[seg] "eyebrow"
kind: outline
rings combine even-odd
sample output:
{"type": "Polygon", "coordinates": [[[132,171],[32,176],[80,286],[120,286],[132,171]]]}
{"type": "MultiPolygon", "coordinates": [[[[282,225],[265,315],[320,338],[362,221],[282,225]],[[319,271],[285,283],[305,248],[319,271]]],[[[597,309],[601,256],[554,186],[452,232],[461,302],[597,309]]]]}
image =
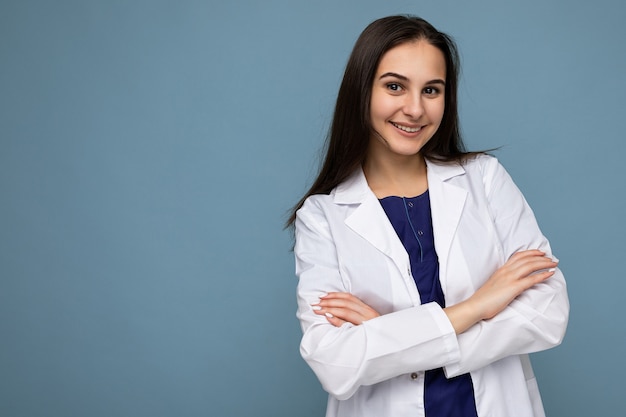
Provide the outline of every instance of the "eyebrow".
{"type": "MultiPolygon", "coordinates": [[[[382,79],[388,77],[393,77],[399,79],[403,81],[409,81],[409,78],[403,75],[397,73],[391,72],[387,72],[380,76],[379,79],[382,79]]],[[[424,84],[440,84],[445,86],[445,81],[441,79],[433,79],[424,84]]]]}

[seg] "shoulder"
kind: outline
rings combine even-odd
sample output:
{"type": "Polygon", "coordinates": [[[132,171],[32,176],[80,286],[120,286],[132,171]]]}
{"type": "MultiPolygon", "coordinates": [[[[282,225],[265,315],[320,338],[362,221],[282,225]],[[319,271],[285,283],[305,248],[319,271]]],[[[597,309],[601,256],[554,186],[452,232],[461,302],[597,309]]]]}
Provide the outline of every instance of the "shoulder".
{"type": "Polygon", "coordinates": [[[296,215],[297,218],[308,217],[314,217],[322,215],[326,211],[329,206],[333,204],[333,198],[332,194],[315,194],[308,197],[304,202],[301,207],[297,210],[296,215]]]}
{"type": "Polygon", "coordinates": [[[320,238],[328,240],[332,240],[332,235],[328,218],[329,207],[332,205],[332,196],[324,194],[316,194],[308,197],[300,208],[296,212],[294,224],[295,238],[296,242],[295,249],[297,250],[304,238],[309,238],[313,237],[316,239],[320,238]]]}
{"type": "Polygon", "coordinates": [[[463,164],[463,167],[467,175],[474,177],[480,177],[486,189],[490,189],[490,184],[503,180],[509,181],[510,177],[506,170],[496,157],[486,154],[480,154],[467,159],[463,164]]]}

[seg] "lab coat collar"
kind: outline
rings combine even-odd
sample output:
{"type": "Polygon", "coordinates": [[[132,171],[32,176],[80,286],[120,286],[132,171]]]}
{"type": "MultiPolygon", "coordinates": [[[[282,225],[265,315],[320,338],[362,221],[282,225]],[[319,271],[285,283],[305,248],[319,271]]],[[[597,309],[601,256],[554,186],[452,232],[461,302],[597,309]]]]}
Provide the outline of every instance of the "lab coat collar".
{"type": "MultiPolygon", "coordinates": [[[[334,204],[345,205],[359,205],[354,210],[345,220],[345,224],[383,253],[391,258],[403,274],[410,269],[410,265],[408,255],[386,215],[380,203],[368,185],[362,169],[358,169],[345,181],[332,191],[334,204]]],[[[450,249],[463,209],[467,195],[467,190],[448,181],[455,177],[464,175],[465,171],[461,164],[441,164],[427,160],[429,193],[431,202],[431,210],[435,235],[435,245],[442,270],[442,285],[445,286],[444,274],[450,249]]]]}
{"type": "Polygon", "coordinates": [[[465,174],[465,170],[461,164],[455,162],[445,163],[441,163],[433,161],[426,159],[427,168],[429,177],[429,181],[433,177],[437,178],[441,181],[446,181],[454,177],[465,174]]]}
{"type": "Polygon", "coordinates": [[[368,197],[368,194],[373,194],[367,183],[363,170],[359,168],[346,180],[337,186],[333,191],[333,201],[337,204],[358,204],[368,197]]]}
{"type": "MultiPolygon", "coordinates": [[[[374,195],[367,183],[363,170],[359,168],[346,180],[337,186],[333,191],[333,201],[337,204],[358,204],[370,199],[374,195]]],[[[427,159],[427,164],[429,188],[432,188],[432,182],[444,182],[454,177],[465,174],[465,169],[458,163],[443,164],[431,161],[427,159]]]]}

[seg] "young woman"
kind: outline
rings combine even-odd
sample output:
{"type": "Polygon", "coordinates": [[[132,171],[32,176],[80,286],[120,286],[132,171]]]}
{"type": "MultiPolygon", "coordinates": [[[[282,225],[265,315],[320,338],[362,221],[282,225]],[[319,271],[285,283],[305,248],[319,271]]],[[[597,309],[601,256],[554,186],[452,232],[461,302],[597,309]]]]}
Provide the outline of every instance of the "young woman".
{"type": "Polygon", "coordinates": [[[430,417],[497,416],[544,416],[538,389],[527,354],[559,345],[564,335],[569,309],[565,283],[549,245],[522,195],[495,157],[465,152],[459,133],[457,111],[457,52],[451,39],[418,17],[394,16],[375,21],[362,32],[350,57],[338,95],[325,161],[316,181],[294,210],[296,272],[299,277],[297,314],[303,330],[301,353],[329,394],[327,416],[424,416],[430,417]]]}

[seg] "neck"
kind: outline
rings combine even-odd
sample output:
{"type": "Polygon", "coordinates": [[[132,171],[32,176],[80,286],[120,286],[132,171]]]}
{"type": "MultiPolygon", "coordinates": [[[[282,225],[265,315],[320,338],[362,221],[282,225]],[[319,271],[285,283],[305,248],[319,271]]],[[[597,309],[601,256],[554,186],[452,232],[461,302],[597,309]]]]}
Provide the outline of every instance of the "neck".
{"type": "Polygon", "coordinates": [[[385,158],[377,157],[373,154],[369,154],[363,165],[363,170],[369,186],[378,198],[382,198],[393,195],[398,196],[411,197],[419,195],[425,192],[428,188],[426,163],[424,159],[420,154],[409,156],[394,155],[393,157],[386,156],[385,158]]]}

